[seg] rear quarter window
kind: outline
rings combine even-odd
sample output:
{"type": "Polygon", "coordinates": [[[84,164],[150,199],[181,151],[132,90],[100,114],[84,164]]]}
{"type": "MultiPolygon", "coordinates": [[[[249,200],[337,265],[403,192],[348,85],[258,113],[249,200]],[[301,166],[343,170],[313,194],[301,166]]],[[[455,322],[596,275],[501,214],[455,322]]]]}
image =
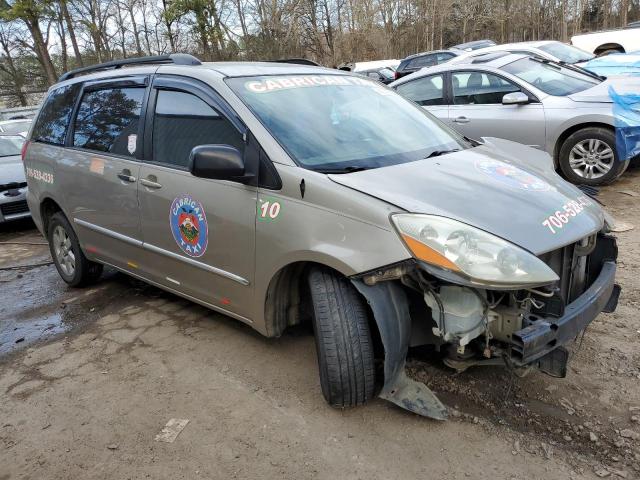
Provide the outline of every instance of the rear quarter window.
{"type": "Polygon", "coordinates": [[[72,84],[52,91],[44,102],[35,124],[32,135],[32,140],[42,142],[58,145],[64,145],[65,139],[76,98],[80,89],[80,84],[72,84]]]}
{"type": "Polygon", "coordinates": [[[79,106],[74,126],[73,145],[80,148],[130,157],[135,156],[140,115],[145,88],[140,87],[132,88],[107,88],[85,92],[79,106]]]}

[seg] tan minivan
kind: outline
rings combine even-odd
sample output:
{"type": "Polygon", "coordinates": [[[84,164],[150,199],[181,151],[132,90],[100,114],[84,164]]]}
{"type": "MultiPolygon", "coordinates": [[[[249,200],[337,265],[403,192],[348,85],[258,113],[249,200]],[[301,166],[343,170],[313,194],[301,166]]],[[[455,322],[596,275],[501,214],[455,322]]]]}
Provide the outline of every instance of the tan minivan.
{"type": "Polygon", "coordinates": [[[378,395],[418,414],[443,419],[447,411],[426,385],[409,380],[403,372],[409,345],[432,345],[448,365],[460,371],[472,365],[502,363],[519,374],[534,368],[563,377],[568,355],[564,347],[601,312],[615,309],[619,292],[615,280],[617,249],[600,208],[592,198],[557,175],[548,154],[505,140],[488,138],[477,141],[460,136],[411,102],[377,82],[344,72],[305,65],[269,63],[202,63],[188,54],[116,61],[68,72],[51,88],[28,137],[23,156],[28,183],[28,203],[37,226],[48,239],[55,264],[63,280],[74,287],[98,280],[104,264],[241,321],[267,336],[280,336],[287,327],[309,320],[314,325],[322,392],[331,406],[357,406],[378,395]]]}

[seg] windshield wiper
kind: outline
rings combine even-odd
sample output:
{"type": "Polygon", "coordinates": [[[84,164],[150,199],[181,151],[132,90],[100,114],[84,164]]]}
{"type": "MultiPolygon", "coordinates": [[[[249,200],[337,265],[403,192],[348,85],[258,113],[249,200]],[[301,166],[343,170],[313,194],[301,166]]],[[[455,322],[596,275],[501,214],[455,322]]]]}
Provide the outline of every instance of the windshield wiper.
{"type": "Polygon", "coordinates": [[[607,78],[600,75],[590,71],[582,67],[576,66],[578,65],[568,63],[564,61],[559,61],[558,63],[566,68],[570,69],[588,76],[601,81],[607,78]]]}
{"type": "Polygon", "coordinates": [[[428,155],[423,159],[426,159],[431,158],[443,155],[460,151],[460,149],[452,149],[448,150],[435,150],[433,151],[428,155]]]}
{"type": "Polygon", "coordinates": [[[352,173],[367,170],[372,167],[356,166],[347,166],[345,167],[335,168],[317,169],[313,170],[321,173],[330,174],[337,174],[352,173]]]}

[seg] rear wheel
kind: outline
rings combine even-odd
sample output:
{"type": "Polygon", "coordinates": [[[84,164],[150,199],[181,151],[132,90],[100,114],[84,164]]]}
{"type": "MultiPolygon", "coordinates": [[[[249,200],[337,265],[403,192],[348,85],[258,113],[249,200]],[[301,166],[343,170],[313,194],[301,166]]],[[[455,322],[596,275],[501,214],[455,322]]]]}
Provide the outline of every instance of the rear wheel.
{"type": "Polygon", "coordinates": [[[328,269],[322,268],[315,268],[310,271],[308,279],[313,307],[313,320],[322,392],[327,402],[334,407],[349,407],[363,404],[373,397],[375,385],[374,354],[373,343],[369,326],[366,304],[349,280],[328,269]]]}
{"type": "Polygon", "coordinates": [[[71,286],[76,287],[86,285],[95,282],[101,274],[103,269],[102,265],[91,261],[87,259],[81,249],[76,235],[67,219],[61,212],[56,212],[51,218],[48,223],[48,238],[51,254],[55,265],[60,275],[65,282],[71,286]]]}
{"type": "Polygon", "coordinates": [[[616,149],[616,141],[614,132],[605,128],[593,127],[588,127],[571,134],[564,142],[560,150],[559,159],[559,165],[566,178],[574,184],[601,185],[610,183],[620,176],[627,168],[629,161],[619,161],[616,149]]]}

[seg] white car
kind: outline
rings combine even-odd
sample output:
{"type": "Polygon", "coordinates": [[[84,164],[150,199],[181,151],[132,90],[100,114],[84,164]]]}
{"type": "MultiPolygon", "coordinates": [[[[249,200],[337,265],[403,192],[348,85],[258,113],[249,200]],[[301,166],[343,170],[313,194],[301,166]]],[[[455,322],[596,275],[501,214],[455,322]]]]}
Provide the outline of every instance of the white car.
{"type": "Polygon", "coordinates": [[[507,52],[517,54],[523,54],[560,63],[571,64],[581,64],[594,58],[594,55],[578,48],[558,41],[530,41],[528,42],[518,42],[492,46],[468,52],[458,56],[449,61],[449,63],[456,64],[463,64],[470,63],[471,59],[488,53],[501,52],[507,52]]]}
{"type": "Polygon", "coordinates": [[[13,119],[15,120],[0,121],[0,134],[5,135],[19,135],[24,138],[27,134],[31,125],[32,121],[31,119],[13,119]]]}
{"type": "Polygon", "coordinates": [[[596,55],[602,55],[610,53],[623,53],[632,52],[640,50],[640,23],[634,22],[625,28],[619,29],[595,32],[573,36],[571,39],[571,44],[596,55]]]}

